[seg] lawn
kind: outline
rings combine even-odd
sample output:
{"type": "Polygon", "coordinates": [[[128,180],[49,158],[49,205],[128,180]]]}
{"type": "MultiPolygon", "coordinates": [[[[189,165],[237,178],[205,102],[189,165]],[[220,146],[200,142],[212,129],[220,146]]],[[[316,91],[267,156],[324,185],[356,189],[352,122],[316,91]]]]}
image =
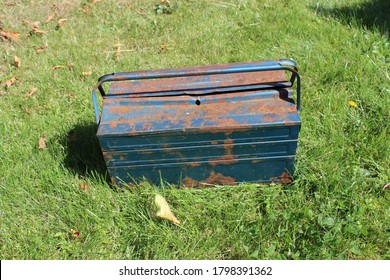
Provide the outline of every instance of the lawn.
{"type": "Polygon", "coordinates": [[[157,0],[111,1],[72,0],[66,1],[31,0],[17,1],[0,0],[0,259],[390,259],[390,188],[385,187],[390,181],[390,64],[389,21],[390,2],[385,0],[328,0],[324,1],[254,0],[173,0],[169,3],[157,0]],[[106,73],[271,59],[288,58],[297,62],[302,81],[302,123],[293,184],[287,185],[269,185],[247,184],[199,189],[162,188],[145,183],[133,188],[120,188],[110,185],[95,134],[96,129],[91,92],[99,77],[106,73]],[[181,224],[176,225],[155,216],[154,196],[158,193],[165,197],[181,224]]]}

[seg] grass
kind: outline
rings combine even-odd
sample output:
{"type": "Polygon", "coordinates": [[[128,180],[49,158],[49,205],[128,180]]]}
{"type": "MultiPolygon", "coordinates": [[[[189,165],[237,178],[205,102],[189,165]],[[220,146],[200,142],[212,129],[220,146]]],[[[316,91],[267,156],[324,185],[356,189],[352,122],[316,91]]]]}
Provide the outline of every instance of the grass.
{"type": "Polygon", "coordinates": [[[390,190],[383,190],[383,185],[390,182],[389,109],[390,105],[388,16],[389,5],[387,1],[344,0],[340,1],[276,1],[272,0],[176,1],[169,13],[155,11],[161,1],[8,1],[0,0],[1,31],[10,30],[20,33],[18,41],[3,37],[0,45],[0,259],[390,259],[390,190]],[[146,183],[132,189],[119,189],[109,185],[95,135],[94,113],[90,93],[98,78],[105,73],[280,58],[292,58],[297,62],[302,78],[302,125],[297,156],[295,182],[288,186],[263,186],[247,184],[204,189],[157,188],[146,183]],[[164,195],[182,224],[177,226],[155,218],[153,200],[155,192],[164,195]],[[22,20],[40,21],[39,29],[47,32],[43,34],[31,32],[32,26],[22,20]],[[46,131],[46,149],[38,149],[38,141],[46,131]],[[7,88],[5,82],[16,76],[16,82],[7,88]],[[15,66],[14,55],[21,59],[20,67],[15,66]],[[43,23],[50,14],[54,16],[53,20],[43,23]],[[66,19],[61,27],[57,26],[59,19],[66,19]],[[38,88],[34,94],[25,96],[33,88],[38,88]],[[348,101],[354,101],[357,106],[350,106],[348,101]],[[91,76],[81,74],[92,71],[91,76]],[[117,58],[118,44],[121,51],[117,58]]]}

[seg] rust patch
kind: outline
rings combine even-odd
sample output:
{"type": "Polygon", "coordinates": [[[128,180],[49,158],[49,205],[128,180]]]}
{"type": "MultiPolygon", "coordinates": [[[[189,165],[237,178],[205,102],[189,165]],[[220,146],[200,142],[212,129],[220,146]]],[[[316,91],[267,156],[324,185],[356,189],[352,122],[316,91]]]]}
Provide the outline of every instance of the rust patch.
{"type": "Polygon", "coordinates": [[[181,185],[184,187],[191,188],[189,187],[194,187],[198,186],[199,182],[189,177],[184,177],[186,178],[182,179],[181,185]]]}
{"type": "Polygon", "coordinates": [[[110,122],[109,124],[110,128],[116,128],[117,127],[119,123],[114,122],[110,122]]]}
{"type": "Polygon", "coordinates": [[[188,188],[193,187],[206,188],[208,184],[211,185],[235,185],[237,184],[236,180],[232,177],[226,176],[220,173],[216,173],[213,171],[211,171],[210,176],[207,178],[203,180],[198,181],[193,179],[189,177],[184,177],[186,178],[182,179],[181,185],[188,188]]]}
{"type": "Polygon", "coordinates": [[[212,171],[207,179],[200,181],[200,183],[204,183],[216,185],[233,185],[237,184],[236,180],[232,177],[226,176],[220,173],[216,173],[213,171],[212,171]]]}
{"type": "Polygon", "coordinates": [[[152,130],[153,125],[151,124],[153,123],[144,123],[142,126],[142,130],[147,131],[152,130]]]}
{"type": "Polygon", "coordinates": [[[217,145],[219,143],[216,141],[212,141],[211,144],[213,145],[217,145]]]}
{"type": "Polygon", "coordinates": [[[231,139],[229,138],[224,141],[224,145],[225,153],[223,156],[216,158],[209,162],[210,165],[215,166],[220,164],[225,165],[230,165],[235,163],[236,161],[237,163],[237,156],[233,155],[233,145],[234,141],[231,139]]]}

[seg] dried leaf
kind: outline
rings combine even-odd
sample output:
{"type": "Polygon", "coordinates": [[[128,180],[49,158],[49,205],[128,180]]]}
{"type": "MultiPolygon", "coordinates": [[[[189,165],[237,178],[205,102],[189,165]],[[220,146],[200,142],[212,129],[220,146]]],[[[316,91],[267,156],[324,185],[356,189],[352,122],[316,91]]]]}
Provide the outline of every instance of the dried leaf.
{"type": "Polygon", "coordinates": [[[46,132],[44,132],[43,136],[39,139],[38,144],[38,148],[41,149],[45,149],[47,148],[46,141],[46,132]]]}
{"type": "Polygon", "coordinates": [[[390,183],[388,183],[383,186],[383,190],[390,189],[390,183]]]}
{"type": "Polygon", "coordinates": [[[171,211],[169,206],[165,198],[158,194],[155,197],[155,204],[158,208],[158,210],[156,214],[156,216],[167,220],[174,223],[175,224],[179,225],[180,223],[180,221],[175,217],[171,211]]]}
{"type": "Polygon", "coordinates": [[[71,232],[73,236],[77,238],[81,236],[80,235],[79,231],[73,230],[75,229],[70,229],[71,232]]]}
{"type": "Polygon", "coordinates": [[[6,80],[5,87],[8,88],[13,85],[16,81],[17,79],[14,77],[12,77],[12,78],[7,81],[6,80]]]}
{"type": "Polygon", "coordinates": [[[57,23],[57,29],[62,27],[63,23],[68,19],[59,19],[57,23]]]}
{"type": "Polygon", "coordinates": [[[164,43],[160,48],[160,51],[163,52],[167,49],[168,46],[164,43]]]}
{"type": "Polygon", "coordinates": [[[50,15],[46,18],[45,23],[51,22],[49,21],[53,20],[54,16],[55,15],[50,15]]]}
{"type": "Polygon", "coordinates": [[[116,60],[119,60],[121,52],[121,45],[120,44],[116,44],[115,46],[116,50],[116,60]]]}
{"type": "Polygon", "coordinates": [[[36,93],[38,89],[34,87],[33,88],[29,88],[31,89],[25,94],[25,98],[31,97],[34,93],[36,93]]]}
{"type": "Polygon", "coordinates": [[[90,8],[82,8],[80,9],[83,13],[87,13],[91,12],[91,9],[90,8]]]}
{"type": "Polygon", "coordinates": [[[38,29],[37,27],[33,27],[33,28],[30,32],[30,34],[43,34],[47,33],[46,31],[38,29]]]}
{"type": "Polygon", "coordinates": [[[42,52],[48,48],[48,44],[46,42],[45,45],[42,46],[36,49],[36,53],[38,54],[42,52]]]}
{"type": "Polygon", "coordinates": [[[279,175],[280,182],[283,184],[288,184],[292,183],[293,179],[287,172],[283,172],[281,175],[280,177],[279,175]]]}
{"type": "Polygon", "coordinates": [[[52,69],[55,70],[62,69],[66,67],[61,65],[55,65],[57,66],[53,66],[52,69]]]}
{"type": "Polygon", "coordinates": [[[19,57],[15,56],[14,57],[14,62],[17,68],[18,66],[18,69],[21,65],[21,61],[19,57]]]}
{"type": "Polygon", "coordinates": [[[348,102],[349,106],[353,107],[357,107],[358,106],[354,101],[350,101],[348,102]]]}
{"type": "Polygon", "coordinates": [[[25,20],[26,19],[22,20],[22,22],[27,24],[33,27],[39,27],[40,23],[40,21],[37,21],[25,20]]]}
{"type": "Polygon", "coordinates": [[[73,93],[68,93],[66,96],[70,99],[75,99],[76,97],[77,96],[73,93]]]}
{"type": "Polygon", "coordinates": [[[92,71],[88,71],[86,72],[82,72],[82,75],[85,77],[90,76],[92,73],[92,71]]]}
{"type": "Polygon", "coordinates": [[[79,186],[80,189],[85,191],[89,191],[90,189],[88,185],[83,183],[82,182],[79,186]]]}
{"type": "Polygon", "coordinates": [[[32,114],[32,110],[30,110],[30,109],[26,107],[25,109],[25,113],[28,113],[26,114],[31,115],[32,114]]]}
{"type": "Polygon", "coordinates": [[[20,38],[19,37],[20,33],[9,30],[3,30],[5,31],[0,31],[0,36],[5,38],[6,39],[16,41],[20,38]]]}

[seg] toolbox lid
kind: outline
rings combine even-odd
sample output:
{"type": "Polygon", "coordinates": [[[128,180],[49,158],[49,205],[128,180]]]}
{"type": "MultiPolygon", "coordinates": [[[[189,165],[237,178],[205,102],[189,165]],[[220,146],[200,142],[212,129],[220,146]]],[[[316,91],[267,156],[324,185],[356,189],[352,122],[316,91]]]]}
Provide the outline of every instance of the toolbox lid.
{"type": "Polygon", "coordinates": [[[229,67],[245,67],[247,64],[228,64],[163,70],[165,75],[163,78],[154,78],[157,71],[146,71],[132,72],[133,76],[142,78],[128,81],[117,81],[112,83],[107,94],[103,96],[103,107],[97,136],[142,135],[194,130],[209,131],[248,129],[254,127],[290,125],[300,125],[299,113],[292,97],[291,82],[286,79],[285,70],[256,71],[229,73],[229,71],[218,73],[219,69],[229,69],[229,67]],[[181,76],[180,73],[188,72],[192,75],[181,76]],[[147,78],[150,73],[154,74],[151,79],[147,78]],[[206,74],[210,70],[213,74],[206,74]]]}

